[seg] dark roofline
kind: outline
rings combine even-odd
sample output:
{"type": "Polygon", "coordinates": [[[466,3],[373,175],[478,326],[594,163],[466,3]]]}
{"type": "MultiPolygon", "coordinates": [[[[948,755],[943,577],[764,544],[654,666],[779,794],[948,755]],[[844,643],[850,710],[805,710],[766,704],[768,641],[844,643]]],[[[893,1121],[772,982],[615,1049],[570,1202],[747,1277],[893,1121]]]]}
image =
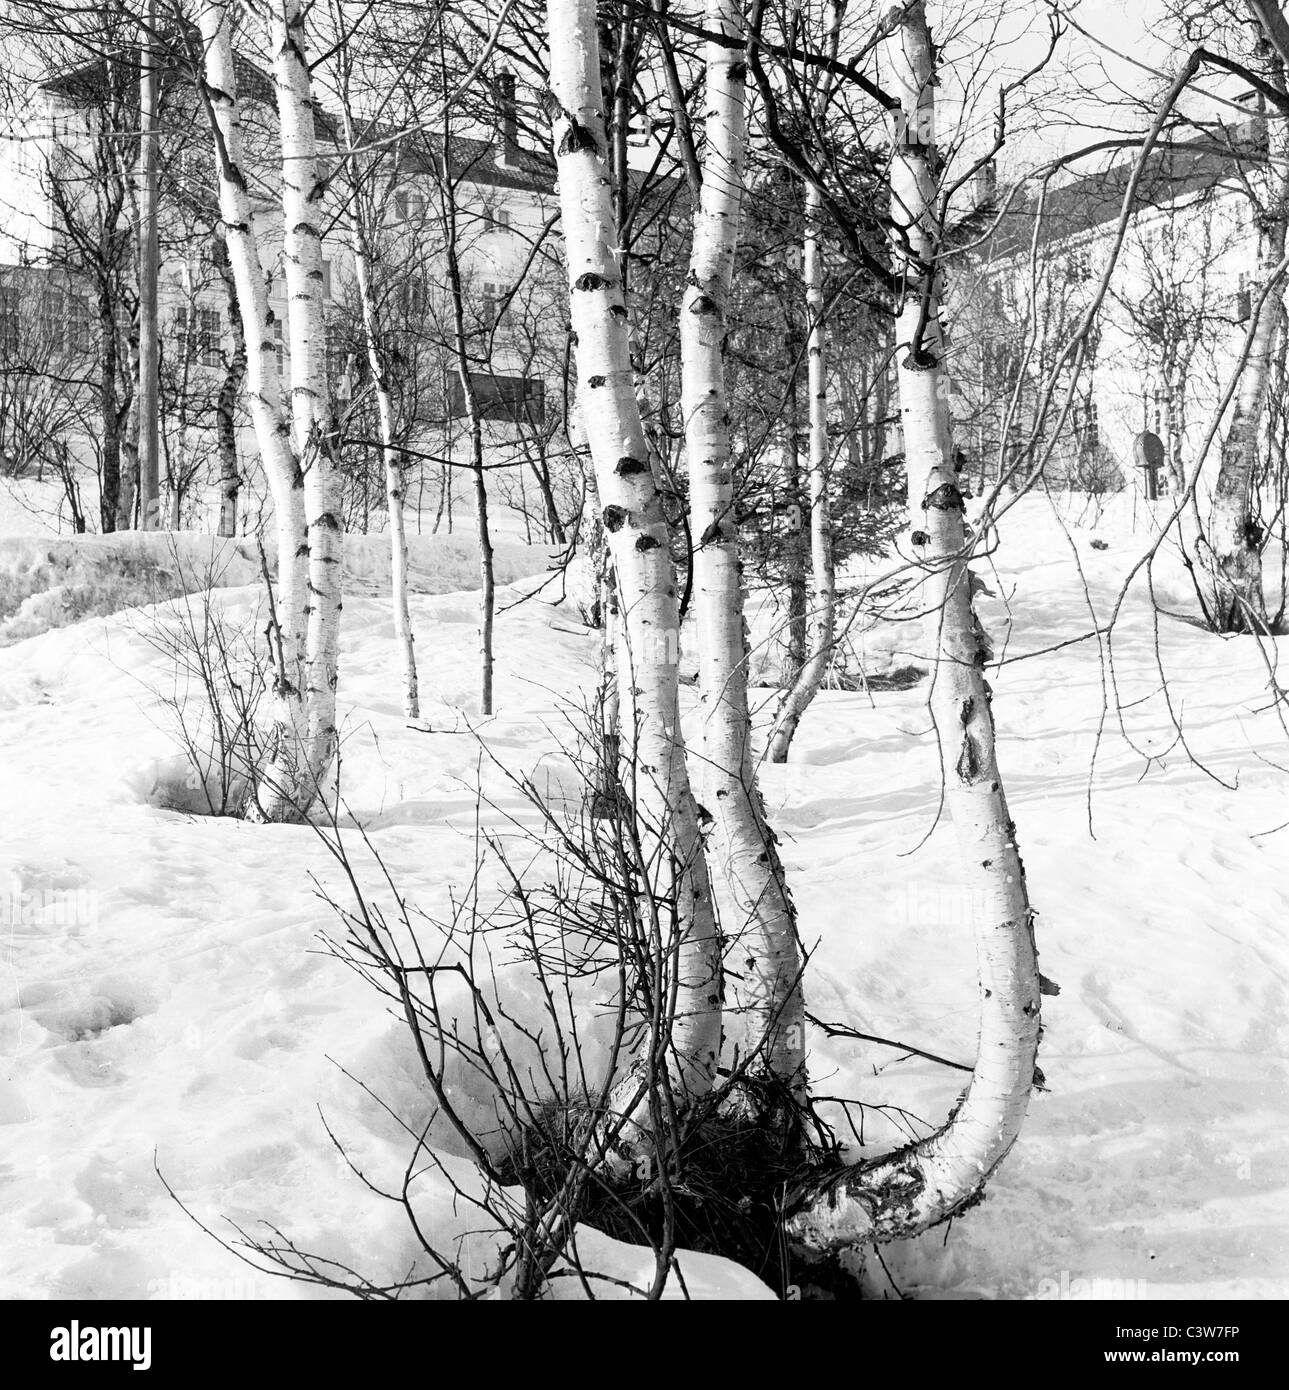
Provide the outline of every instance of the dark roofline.
{"type": "MultiPolygon", "coordinates": [[[[1191,193],[1211,190],[1239,170],[1267,163],[1265,123],[1257,118],[1225,129],[1226,140],[1207,136],[1158,148],[1151,153],[1135,194],[1134,213],[1161,207],[1191,193]]],[[[1045,199],[1038,245],[1048,246],[1094,232],[1118,221],[1136,161],[1133,157],[1049,191],[1045,199]]],[[[1030,252],[1038,201],[1029,199],[1021,188],[978,253],[986,260],[1000,260],[1030,252]]]]}

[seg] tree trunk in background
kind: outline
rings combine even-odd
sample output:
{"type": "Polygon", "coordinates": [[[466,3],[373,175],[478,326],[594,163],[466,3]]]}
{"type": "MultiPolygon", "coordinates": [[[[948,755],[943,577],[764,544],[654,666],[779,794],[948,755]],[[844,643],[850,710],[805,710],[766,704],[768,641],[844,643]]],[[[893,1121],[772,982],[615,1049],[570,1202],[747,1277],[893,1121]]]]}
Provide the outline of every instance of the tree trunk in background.
{"type": "MultiPolygon", "coordinates": [[[[368,234],[367,215],[356,156],[350,162],[352,181],[351,230],[353,238],[354,264],[367,357],[377,401],[387,501],[391,568],[391,592],[396,642],[402,658],[404,714],[408,719],[419,719],[419,686],[408,591],[408,556],[405,514],[405,485],[402,455],[396,440],[394,409],[389,390],[381,333],[371,281],[372,254],[368,234]]],[[[352,151],[357,144],[347,98],[342,107],[346,143],[352,151]]]]}
{"type": "MultiPolygon", "coordinates": [[[[736,48],[711,42],[706,45],[706,122],[700,204],[694,219],[693,249],[680,314],[682,400],[694,551],[694,597],[703,720],[701,796],[714,821],[709,852],[727,898],[722,915],[728,949],[734,961],[732,1002],[746,1034],[741,1060],[753,1077],[772,1077],[801,1098],[805,1095],[804,1020],[795,919],[755,779],[747,694],[749,658],[724,369],[726,317],[741,215],[745,134],[743,65],[736,48]]],[[[740,0],[707,0],[706,29],[738,39],[744,30],[740,0]]]]}
{"type": "Polygon", "coordinates": [[[784,763],[801,719],[823,683],[833,657],[835,585],[829,491],[830,477],[830,447],[827,425],[828,414],[826,332],[821,249],[822,204],[818,188],[811,184],[806,188],[803,272],[809,325],[807,344],[807,379],[809,439],[808,469],[811,565],[812,580],[805,659],[776,714],[767,752],[769,762],[784,763]]]}
{"type": "Polygon", "coordinates": [[[493,634],[495,614],[495,581],[493,548],[491,542],[482,429],[477,398],[470,370],[469,338],[465,321],[465,298],[458,244],[456,189],[452,184],[447,155],[451,138],[448,120],[445,116],[443,135],[444,165],[439,183],[453,319],[453,347],[466,415],[468,447],[476,502],[476,530],[480,553],[480,708],[483,715],[493,714],[493,634]]]}
{"type": "Polygon", "coordinates": [[[892,11],[887,49],[888,89],[901,98],[902,110],[894,112],[892,176],[893,260],[904,273],[905,293],[897,327],[899,388],[914,529],[913,550],[923,568],[922,596],[939,645],[931,701],[941,747],[946,800],[961,851],[964,881],[971,894],[981,984],[981,1023],[976,1063],[969,1086],[952,1118],[934,1135],[798,1193],[788,1235],[806,1249],[817,1251],[911,1235],[950,1216],[974,1198],[1018,1137],[1034,1080],[1039,1027],[1040,988],[1028,895],[994,752],[994,723],[983,669],[989,658],[988,641],[972,610],[972,576],[961,554],[966,543],[962,502],[953,457],[943,348],[935,276],[938,256],[934,132],[934,53],[922,0],[892,11]]]}
{"type": "Polygon", "coordinates": [[[148,0],[144,10],[144,28],[140,48],[140,137],[138,193],[139,354],[135,394],[138,405],[139,518],[141,530],[165,529],[159,490],[159,451],[160,397],[158,319],[159,244],[158,239],[158,151],[157,120],[158,78],[154,45],[157,21],[155,0],[148,0]]]}
{"type": "MultiPolygon", "coordinates": [[[[807,309],[808,474],[812,589],[808,616],[805,657],[777,710],[766,753],[769,762],[784,763],[801,719],[825,680],[833,656],[835,593],[832,528],[829,497],[830,467],[825,307],[823,291],[824,269],[821,242],[823,219],[821,189],[812,182],[807,182],[804,201],[803,238],[803,276],[807,309]]],[[[825,10],[826,50],[834,60],[837,56],[844,3],[828,0],[825,10]]],[[[831,73],[822,75],[816,101],[816,117],[821,127],[825,124],[832,83],[831,73]]]]}
{"type": "Polygon", "coordinates": [[[98,380],[99,412],[103,433],[101,448],[100,487],[100,528],[105,533],[116,531],[120,495],[121,450],[119,406],[117,388],[118,348],[115,303],[107,291],[100,287],[98,306],[102,353],[98,380]]]}
{"type": "MultiPolygon", "coordinates": [[[[117,531],[133,529],[139,467],[139,419],[137,391],[132,393],[124,431],[120,434],[120,466],[116,513],[116,527],[117,531]]],[[[131,353],[130,371],[124,374],[128,380],[138,381],[138,352],[136,347],[131,353]]]]}
{"type": "Polygon", "coordinates": [[[237,535],[240,480],[237,450],[236,407],[246,377],[248,356],[240,307],[226,239],[218,232],[213,235],[211,245],[213,263],[225,287],[225,299],[233,342],[233,351],[228,361],[216,403],[216,431],[219,451],[221,508],[218,535],[229,539],[237,535]]]}
{"type": "Polygon", "coordinates": [[[608,181],[595,0],[547,0],[553,129],[570,289],[570,312],[575,338],[579,404],[595,468],[602,513],[620,594],[622,621],[617,654],[621,725],[623,785],[638,810],[646,864],[656,864],[658,908],[674,902],[674,940],[662,940],[658,966],[671,972],[674,1008],[665,1039],[653,1038],[654,1047],[670,1042],[667,1071],[683,1096],[707,1093],[713,1084],[721,1043],[720,952],[680,726],[678,692],[679,622],[677,589],[666,524],[636,400],[619,268],[611,246],[615,222],[608,181]]]}
{"type": "Polygon", "coordinates": [[[803,507],[799,447],[798,393],[795,362],[797,339],[789,335],[787,346],[794,365],[789,394],[788,430],[782,460],[781,485],[785,503],[785,514],[791,518],[786,543],[787,557],[785,583],[787,590],[785,645],[780,684],[786,692],[795,685],[805,661],[807,626],[807,559],[802,522],[807,509],[803,507]]]}

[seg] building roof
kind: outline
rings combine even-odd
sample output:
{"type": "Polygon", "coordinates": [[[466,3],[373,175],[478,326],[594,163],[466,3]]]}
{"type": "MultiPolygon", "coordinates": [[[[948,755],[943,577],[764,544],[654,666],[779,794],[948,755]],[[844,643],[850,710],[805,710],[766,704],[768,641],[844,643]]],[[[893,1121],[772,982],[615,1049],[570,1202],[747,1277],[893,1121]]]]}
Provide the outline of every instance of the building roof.
{"type": "MultiPolygon", "coordinates": [[[[1189,195],[1210,190],[1227,183],[1233,188],[1239,174],[1266,162],[1265,126],[1257,120],[1227,128],[1219,135],[1161,146],[1151,152],[1135,194],[1135,210],[1166,206],[1189,195]]],[[[1091,233],[1118,220],[1137,159],[1133,156],[1119,161],[1102,170],[1086,174],[1046,193],[1039,236],[1040,247],[1050,245],[1091,233]]],[[[1038,198],[1023,189],[1016,194],[989,237],[978,248],[984,259],[1003,260],[1028,253],[1033,241],[1038,198]]]]}
{"type": "MultiPolygon", "coordinates": [[[[529,150],[500,136],[492,140],[453,135],[448,146],[452,178],[478,184],[548,193],[553,192],[555,185],[555,163],[551,153],[529,150]]],[[[385,129],[365,135],[365,141],[385,140],[398,151],[401,171],[409,177],[420,175],[433,176],[442,165],[444,141],[441,132],[414,131],[405,133],[392,129],[385,129]]]]}
{"type": "MultiPolygon", "coordinates": [[[[39,85],[41,89],[72,103],[87,104],[98,102],[110,93],[117,95],[128,106],[138,101],[138,81],[141,69],[139,47],[125,47],[54,75],[39,85]]],[[[235,53],[234,61],[239,100],[275,107],[276,98],[273,80],[261,67],[240,53],[235,53]]],[[[158,70],[160,95],[163,105],[168,94],[189,87],[191,74],[180,65],[163,63],[158,70]]],[[[314,110],[315,132],[320,139],[336,141],[339,121],[316,104],[314,110]]]]}

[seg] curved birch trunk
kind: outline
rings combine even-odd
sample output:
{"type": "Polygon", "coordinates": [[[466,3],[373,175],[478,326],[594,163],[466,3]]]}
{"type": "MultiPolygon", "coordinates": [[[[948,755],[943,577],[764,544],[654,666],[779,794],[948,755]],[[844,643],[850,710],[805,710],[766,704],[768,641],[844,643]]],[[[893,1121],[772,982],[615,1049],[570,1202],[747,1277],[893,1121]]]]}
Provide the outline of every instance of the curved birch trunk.
{"type": "MultiPolygon", "coordinates": [[[[746,1031],[745,1061],[752,1076],[770,1076],[805,1096],[804,1020],[796,926],[781,867],[756,784],[747,693],[748,652],[723,360],[726,319],[741,212],[745,134],[743,63],[737,49],[710,41],[706,47],[706,120],[701,197],[695,217],[692,256],[680,316],[681,373],[692,528],[698,539],[692,559],[703,722],[701,792],[713,820],[710,844],[728,899],[725,905],[727,949],[736,967],[731,971],[733,1004],[746,1031]]],[[[739,0],[707,0],[707,29],[738,38],[745,27],[739,0]]]]}
{"type": "Polygon", "coordinates": [[[825,680],[833,654],[835,593],[832,527],[829,496],[830,451],[827,427],[827,377],[826,336],[821,249],[822,201],[818,187],[808,183],[805,195],[805,226],[803,270],[809,326],[807,345],[807,375],[809,438],[808,469],[812,590],[805,658],[777,712],[766,755],[774,763],[786,762],[790,744],[805,712],[825,680]]]}
{"type": "Polygon", "coordinates": [[[996,762],[990,692],[982,671],[990,656],[987,640],[972,610],[972,577],[963,557],[966,535],[951,442],[947,384],[935,281],[939,234],[934,219],[934,55],[922,0],[892,12],[893,37],[888,38],[892,90],[903,100],[896,117],[892,171],[893,255],[905,275],[905,295],[897,326],[898,376],[911,506],[915,511],[913,545],[925,573],[922,592],[938,630],[938,653],[931,702],[941,744],[946,803],[953,821],[971,897],[980,975],[981,1016],[977,1059],[969,1085],[951,1119],[933,1136],[879,1159],[847,1169],[797,1193],[787,1232],[801,1249],[818,1252],[917,1234],[969,1204],[1010,1149],[1021,1127],[1034,1079],[1039,1027],[1040,984],[1025,880],[996,762]]]}
{"type": "Polygon", "coordinates": [[[667,530],[635,395],[620,270],[613,252],[615,219],[609,190],[595,0],[547,0],[552,120],[570,290],[570,315],[575,336],[578,394],[621,602],[621,635],[617,650],[623,786],[638,810],[644,859],[656,879],[655,903],[645,903],[645,913],[675,914],[656,944],[674,998],[668,1027],[667,1072],[681,1092],[693,1097],[711,1090],[721,1043],[721,988],[719,948],[679,719],[678,684],[679,628],[676,577],[668,546],[667,530]]]}

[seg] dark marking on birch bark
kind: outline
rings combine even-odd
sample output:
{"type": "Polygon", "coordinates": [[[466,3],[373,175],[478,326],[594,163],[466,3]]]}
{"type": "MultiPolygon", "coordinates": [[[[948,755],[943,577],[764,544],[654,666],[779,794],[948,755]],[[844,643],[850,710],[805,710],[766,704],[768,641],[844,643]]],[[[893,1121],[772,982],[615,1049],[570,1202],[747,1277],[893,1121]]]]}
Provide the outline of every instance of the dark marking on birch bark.
{"type": "Polygon", "coordinates": [[[610,532],[618,532],[627,521],[629,514],[627,510],[615,505],[608,505],[603,511],[602,518],[605,528],[610,532]]]}
{"type": "Polygon", "coordinates": [[[916,530],[912,533],[911,542],[913,546],[926,546],[929,542],[929,536],[925,531],[916,530]]]}
{"type": "Polygon", "coordinates": [[[689,310],[692,314],[699,315],[716,314],[719,309],[717,302],[710,296],[704,293],[700,293],[691,304],[689,310]]]}
{"type": "Polygon", "coordinates": [[[598,144],[593,134],[574,117],[569,115],[569,125],[558,146],[557,154],[563,156],[577,153],[586,150],[598,151],[598,144]]]}
{"type": "Polygon", "coordinates": [[[944,511],[956,510],[961,511],[965,510],[962,494],[955,484],[951,482],[944,482],[925,497],[922,504],[924,510],[933,508],[944,511]]]}
{"type": "Polygon", "coordinates": [[[635,543],[635,549],[640,552],[644,552],[659,547],[660,543],[654,536],[644,533],[639,536],[635,543]]]}
{"type": "Polygon", "coordinates": [[[619,304],[614,304],[609,307],[610,314],[624,322],[629,318],[628,313],[625,307],[619,304]]]}
{"type": "Polygon", "coordinates": [[[589,378],[587,383],[588,387],[593,389],[603,387],[606,383],[607,378],[602,375],[594,375],[589,378]]]}
{"type": "Polygon", "coordinates": [[[648,467],[645,462],[630,456],[622,456],[614,469],[618,476],[624,477],[648,472],[648,467]]]}
{"type": "Polygon", "coordinates": [[[981,769],[980,751],[975,738],[968,733],[964,738],[960,755],[956,767],[957,774],[962,781],[970,783],[974,781],[979,777],[981,769]]]}
{"type": "Polygon", "coordinates": [[[587,292],[606,287],[610,282],[603,276],[595,272],[586,272],[576,278],[572,287],[577,290],[587,292]]]}

